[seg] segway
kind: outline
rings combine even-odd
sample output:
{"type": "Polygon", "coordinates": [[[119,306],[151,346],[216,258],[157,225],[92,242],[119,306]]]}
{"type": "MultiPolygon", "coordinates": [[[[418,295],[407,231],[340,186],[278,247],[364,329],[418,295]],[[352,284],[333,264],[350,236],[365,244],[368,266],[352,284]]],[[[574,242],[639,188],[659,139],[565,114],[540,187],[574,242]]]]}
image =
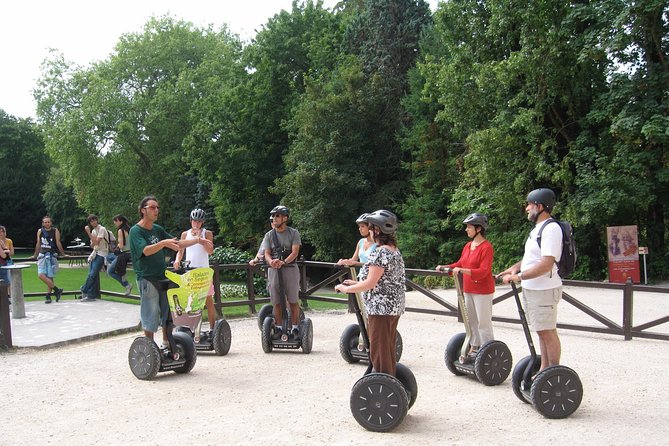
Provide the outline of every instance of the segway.
{"type": "MultiPolygon", "coordinates": [[[[347,363],[356,363],[360,361],[369,361],[369,351],[366,347],[361,333],[359,324],[350,324],[344,330],[340,338],[339,350],[342,357],[347,363]]],[[[403,350],[403,341],[400,333],[397,330],[396,345],[396,358],[399,363],[403,350]]],[[[355,280],[356,276],[356,269],[351,266],[350,271],[351,280],[355,280]]],[[[362,316],[365,321],[368,319],[363,305],[361,309],[362,316]]]]}
{"type": "Polygon", "coordinates": [[[551,366],[546,368],[540,372],[541,358],[536,352],[525,314],[521,304],[516,284],[511,281],[511,286],[513,291],[523,329],[531,354],[518,362],[512,373],[512,388],[515,395],[523,402],[532,404],[534,408],[546,418],[555,419],[566,418],[577,410],[582,400],[583,394],[582,384],[577,373],[570,368],[561,365],[551,366]]]}
{"type": "MultiPolygon", "coordinates": [[[[159,372],[172,371],[179,373],[189,373],[193,368],[197,359],[197,352],[192,338],[186,334],[181,332],[172,333],[174,326],[172,312],[168,311],[162,326],[168,340],[168,347],[162,349],[150,338],[143,336],[136,337],[131,345],[128,356],[128,360],[131,371],[139,380],[152,380],[159,372]]],[[[167,297],[167,290],[173,285],[167,278],[159,281],[152,281],[153,286],[157,288],[161,301],[160,308],[168,308],[167,297]]]]}
{"type": "MultiPolygon", "coordinates": [[[[480,347],[474,356],[469,355],[471,332],[466,304],[462,286],[462,274],[453,277],[465,328],[465,333],[459,333],[450,339],[445,350],[444,358],[448,370],[456,376],[466,375],[476,378],[480,382],[488,386],[498,385],[505,381],[511,372],[512,364],[512,354],[505,343],[497,340],[488,341],[480,347]]],[[[450,272],[450,268],[441,267],[441,271],[450,272]]]]}
{"type": "MultiPolygon", "coordinates": [[[[313,341],[313,326],[311,320],[306,317],[300,320],[299,326],[297,334],[293,334],[291,328],[291,319],[288,310],[288,300],[285,291],[283,280],[282,268],[277,269],[282,309],[283,322],[280,333],[275,323],[275,318],[273,312],[266,309],[268,306],[271,311],[273,305],[267,305],[263,307],[265,311],[261,310],[264,317],[261,330],[261,345],[265,353],[271,353],[274,349],[291,350],[302,349],[303,353],[307,354],[311,353],[313,341]]],[[[303,315],[302,309],[299,314],[303,315]]]]}
{"type": "MultiPolygon", "coordinates": [[[[418,386],[414,375],[409,368],[400,363],[396,363],[396,377],[383,373],[375,372],[370,362],[364,374],[353,386],[350,398],[350,408],[353,416],[359,424],[369,431],[378,432],[389,432],[401,423],[416,400],[418,392],[418,386]]],[[[359,293],[355,293],[353,304],[365,350],[369,351],[369,339],[367,328],[366,312],[363,312],[364,304],[359,293]]]]}
{"type": "Polygon", "coordinates": [[[193,339],[197,351],[213,351],[220,356],[226,355],[229,351],[231,344],[231,331],[229,323],[223,318],[216,321],[215,326],[207,332],[201,331],[203,309],[206,303],[206,298],[211,287],[213,272],[212,268],[189,268],[189,261],[183,261],[180,269],[174,272],[166,271],[166,276],[179,285],[178,292],[168,294],[168,299],[174,322],[177,326],[176,331],[185,333],[193,339]]]}

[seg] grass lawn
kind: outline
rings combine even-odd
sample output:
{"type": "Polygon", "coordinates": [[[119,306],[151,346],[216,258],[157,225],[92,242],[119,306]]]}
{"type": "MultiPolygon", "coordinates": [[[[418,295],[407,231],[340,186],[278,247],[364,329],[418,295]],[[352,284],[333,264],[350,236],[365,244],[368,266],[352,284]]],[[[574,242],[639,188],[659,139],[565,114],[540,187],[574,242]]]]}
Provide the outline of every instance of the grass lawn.
{"type": "MultiPolygon", "coordinates": [[[[69,267],[69,260],[59,262],[60,267],[55,279],[56,285],[66,291],[79,291],[86,279],[88,272],[88,265],[69,267]]],[[[24,293],[46,293],[46,285],[37,277],[37,268],[34,263],[31,267],[23,270],[24,293]]],[[[100,278],[102,290],[124,293],[124,288],[116,281],[111,278],[105,273],[101,271],[100,278]]],[[[223,309],[226,318],[249,316],[248,305],[242,305],[234,307],[227,307],[223,309]]],[[[343,305],[309,300],[309,308],[316,310],[339,309],[347,308],[343,305]]],[[[103,295],[103,299],[137,305],[139,300],[103,295]]],[[[134,287],[132,293],[137,295],[136,277],[134,271],[128,269],[127,279],[134,287]]],[[[26,301],[39,301],[44,299],[44,295],[36,297],[26,297],[26,301]]],[[[63,295],[62,300],[75,300],[75,295],[63,295]]],[[[237,300],[246,299],[245,294],[228,300],[237,300]]],[[[322,293],[330,297],[342,297],[334,293],[322,293]]],[[[204,320],[206,320],[206,309],[203,313],[204,320]]],[[[257,305],[255,310],[259,311],[261,305],[257,305]]]]}

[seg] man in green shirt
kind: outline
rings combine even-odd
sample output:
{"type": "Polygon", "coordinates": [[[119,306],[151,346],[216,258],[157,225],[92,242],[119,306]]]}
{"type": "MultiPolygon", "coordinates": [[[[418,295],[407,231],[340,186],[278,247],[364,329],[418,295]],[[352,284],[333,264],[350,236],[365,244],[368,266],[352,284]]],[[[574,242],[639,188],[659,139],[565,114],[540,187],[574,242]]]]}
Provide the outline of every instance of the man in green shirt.
{"type": "MultiPolygon", "coordinates": [[[[155,196],[146,196],[139,204],[140,221],[129,230],[129,242],[133,267],[137,277],[137,281],[140,297],[140,317],[145,336],[152,339],[155,332],[167,319],[169,308],[167,300],[166,291],[157,286],[156,282],[165,279],[166,263],[164,249],[175,251],[200,243],[204,239],[178,240],[168,233],[159,225],[155,224],[159,214],[159,205],[155,196]]],[[[162,339],[166,339],[165,332],[162,339]]]]}

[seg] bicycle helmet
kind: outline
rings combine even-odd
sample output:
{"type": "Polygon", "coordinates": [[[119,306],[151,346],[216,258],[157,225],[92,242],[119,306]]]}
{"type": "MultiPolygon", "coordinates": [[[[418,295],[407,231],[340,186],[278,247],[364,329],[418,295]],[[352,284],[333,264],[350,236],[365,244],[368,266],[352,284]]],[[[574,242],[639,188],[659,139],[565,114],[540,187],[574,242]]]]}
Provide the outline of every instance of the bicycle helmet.
{"type": "Polygon", "coordinates": [[[191,211],[190,215],[190,219],[196,221],[204,221],[205,219],[205,211],[199,208],[196,208],[191,211]]]}
{"type": "Polygon", "coordinates": [[[356,220],[356,224],[364,223],[368,223],[367,219],[369,215],[368,213],[362,213],[356,220]]]}
{"type": "Polygon", "coordinates": [[[377,210],[367,216],[367,223],[371,224],[380,228],[381,232],[385,234],[392,234],[396,232],[398,227],[398,223],[396,215],[389,211],[385,210],[377,210]]]}
{"type": "Polygon", "coordinates": [[[527,202],[535,204],[542,204],[545,210],[550,213],[555,205],[556,201],[556,197],[554,192],[550,189],[546,188],[538,188],[530,192],[527,197],[527,202]]]}
{"type": "Polygon", "coordinates": [[[467,225],[470,224],[474,226],[481,226],[485,231],[488,227],[488,217],[484,214],[476,213],[472,213],[463,220],[463,224],[467,225]]]}
{"type": "Polygon", "coordinates": [[[289,216],[290,211],[287,207],[282,205],[278,205],[273,208],[270,213],[270,216],[273,216],[277,214],[282,215],[289,216]]]}

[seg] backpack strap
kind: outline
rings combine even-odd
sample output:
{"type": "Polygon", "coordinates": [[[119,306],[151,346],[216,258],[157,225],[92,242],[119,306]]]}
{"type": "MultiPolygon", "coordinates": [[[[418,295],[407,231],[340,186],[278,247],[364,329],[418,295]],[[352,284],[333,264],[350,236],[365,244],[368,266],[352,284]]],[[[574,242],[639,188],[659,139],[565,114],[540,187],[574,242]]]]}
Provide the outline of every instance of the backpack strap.
{"type": "Polygon", "coordinates": [[[557,222],[558,221],[551,217],[551,218],[548,219],[540,229],[536,239],[539,246],[541,249],[541,243],[542,233],[545,227],[552,222],[557,222]]]}

